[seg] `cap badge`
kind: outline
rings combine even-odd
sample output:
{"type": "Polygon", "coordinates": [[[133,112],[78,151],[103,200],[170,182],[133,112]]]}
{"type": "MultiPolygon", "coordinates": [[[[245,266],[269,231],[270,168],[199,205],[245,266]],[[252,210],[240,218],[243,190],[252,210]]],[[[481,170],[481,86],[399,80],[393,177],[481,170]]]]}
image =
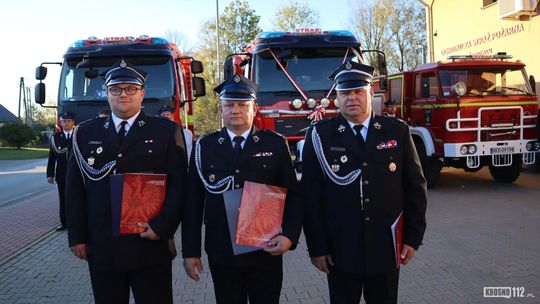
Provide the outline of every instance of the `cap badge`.
{"type": "Polygon", "coordinates": [[[120,67],[122,68],[126,68],[127,66],[126,62],[122,59],[120,63],[120,67]]]}
{"type": "Polygon", "coordinates": [[[345,67],[347,70],[351,70],[352,66],[351,62],[349,61],[348,61],[345,67]]]}
{"type": "Polygon", "coordinates": [[[344,125],[340,125],[338,128],[338,132],[343,133],[345,131],[346,127],[344,125]]]}
{"type": "Polygon", "coordinates": [[[97,155],[98,154],[101,154],[103,152],[103,148],[102,147],[98,147],[96,150],[97,155]]]}
{"type": "Polygon", "coordinates": [[[222,138],[221,136],[218,140],[219,144],[222,144],[224,140],[223,136],[222,138]]]}
{"type": "Polygon", "coordinates": [[[88,164],[91,166],[93,166],[95,162],[95,158],[93,157],[89,157],[87,160],[88,164]]]}
{"type": "Polygon", "coordinates": [[[395,172],[397,168],[397,167],[396,163],[392,162],[390,162],[389,167],[388,167],[391,172],[395,172]]]}
{"type": "Polygon", "coordinates": [[[208,177],[208,178],[210,182],[214,182],[215,180],[215,175],[214,174],[210,174],[208,177]]]}
{"type": "Polygon", "coordinates": [[[239,83],[241,80],[240,76],[238,74],[234,76],[233,80],[235,83],[239,83]]]}
{"type": "Polygon", "coordinates": [[[332,171],[334,172],[338,172],[340,168],[340,165],[338,164],[333,164],[331,167],[332,171]]]}

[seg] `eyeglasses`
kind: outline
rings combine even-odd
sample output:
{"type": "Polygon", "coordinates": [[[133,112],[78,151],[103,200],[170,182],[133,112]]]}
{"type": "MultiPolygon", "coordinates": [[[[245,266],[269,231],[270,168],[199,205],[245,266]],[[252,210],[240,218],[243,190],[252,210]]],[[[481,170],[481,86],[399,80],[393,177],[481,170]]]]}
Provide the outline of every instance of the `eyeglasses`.
{"type": "Polygon", "coordinates": [[[127,95],[135,95],[139,90],[143,90],[142,88],[132,87],[121,88],[119,87],[111,87],[107,90],[114,96],[120,96],[124,90],[126,94],[127,95]]]}

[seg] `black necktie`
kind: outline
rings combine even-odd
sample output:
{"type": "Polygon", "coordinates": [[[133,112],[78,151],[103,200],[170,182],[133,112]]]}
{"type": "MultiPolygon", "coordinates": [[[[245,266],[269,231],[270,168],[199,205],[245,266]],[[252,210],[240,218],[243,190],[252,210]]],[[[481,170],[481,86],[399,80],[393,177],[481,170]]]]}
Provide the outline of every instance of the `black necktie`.
{"type": "Polygon", "coordinates": [[[361,133],[362,128],[363,130],[363,125],[356,125],[353,127],[356,132],[356,136],[358,144],[360,148],[361,153],[363,153],[365,142],[363,137],[361,133]]]}
{"type": "Polygon", "coordinates": [[[71,137],[71,135],[69,132],[67,135],[67,140],[69,141],[71,137]]]}
{"type": "Polygon", "coordinates": [[[126,129],[125,127],[127,123],[127,121],[122,121],[121,123],[121,127],[119,131],[118,130],[117,139],[118,147],[121,147],[123,142],[125,138],[126,133],[126,129]]]}
{"type": "Polygon", "coordinates": [[[239,160],[242,149],[241,143],[244,141],[244,137],[240,136],[236,136],[233,138],[234,146],[234,153],[237,161],[239,160]]]}

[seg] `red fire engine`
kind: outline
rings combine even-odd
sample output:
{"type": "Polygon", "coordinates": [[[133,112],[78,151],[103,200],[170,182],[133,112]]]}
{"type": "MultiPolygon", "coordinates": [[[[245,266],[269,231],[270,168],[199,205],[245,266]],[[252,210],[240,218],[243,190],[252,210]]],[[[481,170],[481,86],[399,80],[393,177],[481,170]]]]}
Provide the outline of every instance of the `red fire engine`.
{"type": "Polygon", "coordinates": [[[524,64],[518,61],[509,61],[511,56],[500,53],[493,56],[450,56],[448,62],[439,62],[422,65],[414,70],[388,76],[388,92],[382,92],[375,83],[374,111],[379,114],[385,112],[384,102],[392,97],[397,103],[397,114],[409,125],[423,168],[429,186],[433,187],[437,184],[442,166],[450,166],[460,168],[473,172],[480,170],[483,166],[489,166],[490,173],[496,181],[512,183],[520,176],[521,164],[532,164],[535,160],[535,153],[540,150],[540,144],[537,140],[535,128],[538,103],[534,88],[534,77],[527,78],[524,64]]]}
{"type": "Polygon", "coordinates": [[[348,31],[323,31],[319,29],[299,29],[294,32],[261,32],[251,44],[243,47],[244,53],[234,54],[228,57],[225,63],[224,73],[227,80],[236,72],[256,82],[259,86],[258,98],[259,110],[255,119],[256,128],[273,130],[285,136],[289,142],[293,159],[299,165],[305,133],[312,122],[338,115],[338,110],[334,103],[335,94],[333,82],[327,77],[341,64],[347,60],[363,62],[363,53],[372,52],[377,53],[378,66],[380,75],[386,75],[386,64],[384,55],[381,51],[361,50],[360,44],[352,33],[348,31]]]}
{"type": "Polygon", "coordinates": [[[58,99],[58,112],[75,112],[77,123],[97,116],[99,111],[109,108],[107,100],[103,77],[100,77],[107,68],[123,58],[148,73],[145,89],[145,97],[143,103],[144,110],[149,115],[155,115],[162,106],[167,105],[175,108],[174,120],[193,131],[193,107],[192,102],[199,96],[205,95],[205,85],[203,79],[193,75],[203,71],[202,63],[180,53],[176,45],[169,42],[165,39],[143,35],[137,38],[131,37],[110,37],[102,39],[91,37],[85,40],[79,40],[69,47],[65,54],[63,62],[44,62],[36,70],[36,79],[40,80],[35,89],[35,99],[36,103],[43,105],[45,101],[45,84],[41,81],[46,78],[47,70],[46,65],[54,64],[62,66],[60,77],[58,99]]]}

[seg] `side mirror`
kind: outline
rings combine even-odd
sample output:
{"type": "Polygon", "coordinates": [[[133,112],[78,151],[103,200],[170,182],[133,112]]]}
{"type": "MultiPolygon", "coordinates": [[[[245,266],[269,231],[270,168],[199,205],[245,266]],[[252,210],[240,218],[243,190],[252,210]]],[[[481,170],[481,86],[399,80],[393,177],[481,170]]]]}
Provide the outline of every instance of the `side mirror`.
{"type": "Polygon", "coordinates": [[[193,89],[193,93],[194,97],[196,97],[205,96],[206,94],[205,80],[201,77],[193,77],[192,79],[193,89]]]}
{"type": "Polygon", "coordinates": [[[36,80],[40,80],[40,81],[45,79],[47,74],[47,68],[43,66],[39,66],[36,68],[35,75],[36,80]]]}
{"type": "Polygon", "coordinates": [[[35,103],[42,105],[45,103],[46,90],[45,83],[39,82],[41,83],[36,84],[35,89],[35,98],[34,96],[35,103]]]}
{"type": "Polygon", "coordinates": [[[203,63],[202,62],[197,60],[193,60],[191,63],[191,72],[195,74],[202,73],[204,71],[203,67],[203,63]]]}
{"type": "Polygon", "coordinates": [[[530,75],[529,78],[529,82],[532,89],[535,94],[536,94],[536,84],[535,77],[532,75],[530,75]]]}
{"type": "Polygon", "coordinates": [[[377,53],[377,61],[380,75],[385,75],[385,77],[388,73],[387,69],[387,65],[384,53],[377,53]]]}
{"type": "Polygon", "coordinates": [[[232,56],[228,56],[225,61],[224,63],[224,67],[223,71],[224,75],[224,81],[226,81],[232,78],[234,74],[233,58],[232,56]]]}

